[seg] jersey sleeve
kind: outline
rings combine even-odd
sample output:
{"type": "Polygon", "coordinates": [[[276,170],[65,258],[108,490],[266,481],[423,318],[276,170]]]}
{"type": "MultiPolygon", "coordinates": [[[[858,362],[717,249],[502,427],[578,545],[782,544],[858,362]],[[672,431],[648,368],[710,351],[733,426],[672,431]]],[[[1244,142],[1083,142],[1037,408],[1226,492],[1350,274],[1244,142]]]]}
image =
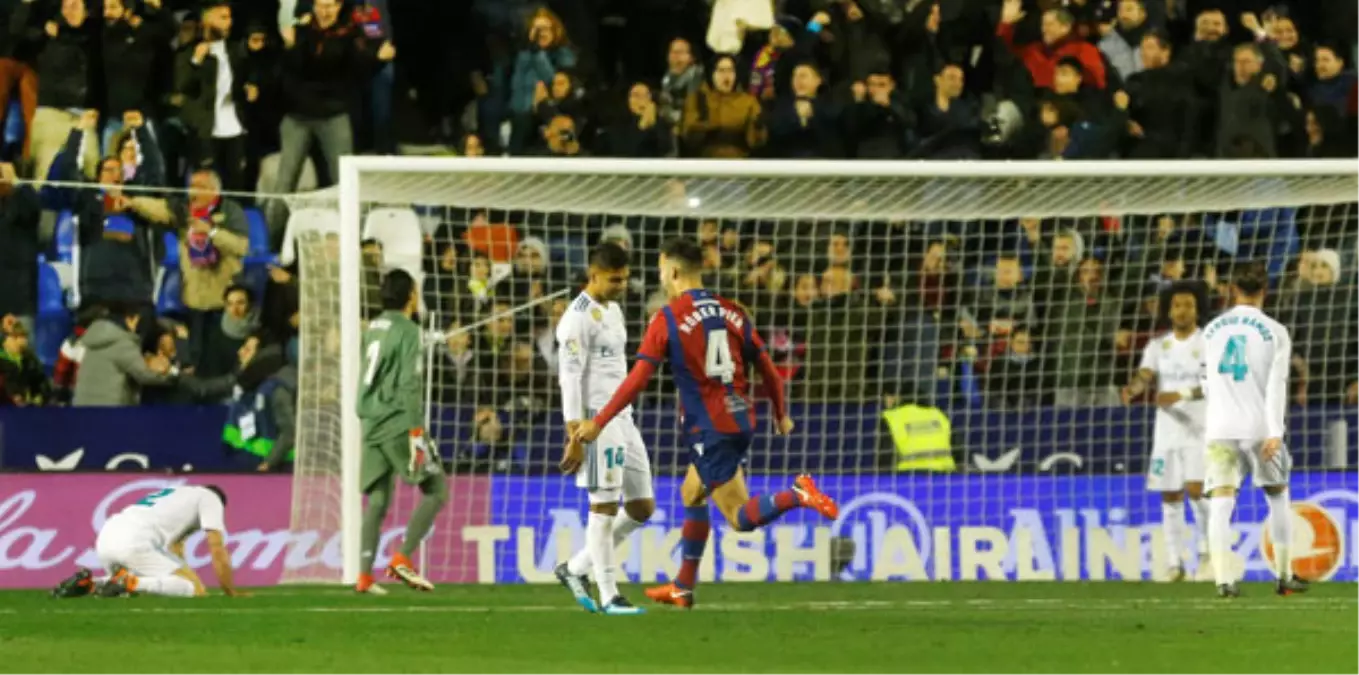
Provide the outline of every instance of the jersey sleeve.
{"type": "Polygon", "coordinates": [[[1139,370],[1150,371],[1159,374],[1159,368],[1160,342],[1156,340],[1152,340],[1145,346],[1139,366],[1139,370]]]}
{"type": "Polygon", "coordinates": [[[204,530],[214,530],[226,535],[224,515],[224,506],[218,496],[206,489],[202,489],[198,504],[198,517],[200,528],[204,530]]]}
{"type": "Polygon", "coordinates": [[[1291,337],[1283,326],[1278,326],[1273,354],[1265,389],[1265,410],[1267,434],[1271,438],[1282,438],[1286,429],[1286,413],[1288,398],[1288,385],[1291,361],[1291,337]]]}
{"type": "Polygon", "coordinates": [[[638,352],[638,359],[645,361],[654,366],[659,366],[665,359],[668,346],[669,329],[663,312],[657,312],[648,325],[638,352]]]}
{"type": "Polygon", "coordinates": [[[744,341],[745,347],[751,362],[756,361],[761,353],[766,352],[766,345],[749,314],[743,312],[744,316],[744,341]]]}
{"type": "Polygon", "coordinates": [[[559,383],[562,396],[563,417],[566,422],[578,421],[585,417],[586,409],[584,394],[584,378],[592,343],[593,335],[592,324],[581,320],[582,315],[575,311],[569,310],[563,316],[556,329],[556,338],[558,343],[559,383]]]}
{"type": "Polygon", "coordinates": [[[423,370],[423,356],[421,346],[421,329],[412,323],[400,331],[394,355],[397,359],[397,363],[393,364],[394,383],[396,387],[396,397],[407,429],[414,430],[424,426],[424,412],[422,402],[424,393],[423,370]]]}

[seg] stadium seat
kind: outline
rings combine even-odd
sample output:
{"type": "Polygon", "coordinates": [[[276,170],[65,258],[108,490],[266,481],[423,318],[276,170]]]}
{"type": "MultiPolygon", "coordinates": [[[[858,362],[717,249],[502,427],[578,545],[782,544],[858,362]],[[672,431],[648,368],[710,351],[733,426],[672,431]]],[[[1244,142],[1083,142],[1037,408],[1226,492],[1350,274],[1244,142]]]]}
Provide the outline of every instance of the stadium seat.
{"type": "Polygon", "coordinates": [[[284,265],[290,265],[297,260],[296,238],[308,232],[333,233],[338,233],[339,223],[339,212],[333,209],[303,208],[292,212],[287,222],[283,243],[281,249],[280,262],[284,265]]]}
{"type": "Polygon", "coordinates": [[[554,264],[564,265],[566,269],[573,270],[583,269],[588,263],[589,248],[584,237],[575,235],[568,235],[564,236],[549,238],[546,242],[549,248],[551,259],[554,264]]]}
{"type": "Polygon", "coordinates": [[[375,239],[381,242],[383,246],[385,266],[389,269],[402,268],[418,279],[422,275],[423,238],[418,215],[411,208],[380,208],[369,212],[365,220],[363,230],[363,239],[375,239]]]}
{"type": "Polygon", "coordinates": [[[163,268],[160,274],[156,299],[157,314],[161,316],[182,316],[186,310],[183,300],[182,273],[177,264],[176,266],[163,268]]]}
{"type": "Polygon", "coordinates": [[[248,288],[257,299],[262,297],[268,282],[268,266],[277,262],[277,257],[273,255],[270,249],[270,231],[266,220],[262,212],[254,208],[246,208],[245,213],[249,226],[249,242],[246,256],[243,260],[243,269],[239,282],[248,288]]]}
{"type": "Polygon", "coordinates": [[[69,291],[74,288],[76,284],[75,271],[74,265],[62,262],[53,262],[49,264],[56,273],[60,281],[63,291],[69,291]]]}
{"type": "Polygon", "coordinates": [[[65,263],[48,263],[43,256],[39,256],[38,277],[38,304],[34,324],[33,348],[44,366],[51,368],[57,360],[62,343],[70,332],[73,324],[71,314],[66,305],[66,290],[73,282],[73,272],[70,265],[65,263]]]}
{"type": "Polygon", "coordinates": [[[47,316],[66,313],[65,292],[60,274],[53,264],[47,262],[43,256],[39,256],[38,275],[38,301],[37,312],[38,316],[47,316]]]}
{"type": "Polygon", "coordinates": [[[78,239],[76,218],[71,210],[63,210],[58,213],[54,234],[54,242],[57,260],[66,263],[73,263],[75,248],[78,239]]]}
{"type": "Polygon", "coordinates": [[[17,146],[22,146],[26,132],[21,108],[17,95],[11,99],[5,114],[3,133],[3,146],[6,151],[17,146]]]}
{"type": "Polygon", "coordinates": [[[180,252],[178,236],[175,232],[166,232],[163,239],[165,251],[161,262],[161,266],[168,269],[171,268],[178,270],[180,265],[180,252]]]}
{"type": "Polygon", "coordinates": [[[248,241],[247,258],[270,257],[270,231],[266,220],[262,212],[255,208],[245,208],[244,212],[248,223],[248,241]]]}

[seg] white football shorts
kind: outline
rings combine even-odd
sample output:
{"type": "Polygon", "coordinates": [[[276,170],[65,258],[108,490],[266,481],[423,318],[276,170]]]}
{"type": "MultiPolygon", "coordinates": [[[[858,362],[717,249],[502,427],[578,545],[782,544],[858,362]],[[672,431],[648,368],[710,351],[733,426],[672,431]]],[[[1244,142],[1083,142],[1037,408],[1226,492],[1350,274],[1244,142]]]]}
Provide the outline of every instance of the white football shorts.
{"type": "Polygon", "coordinates": [[[617,503],[621,497],[624,502],[642,499],[654,499],[650,461],[646,447],[630,416],[619,416],[612,420],[603,430],[595,442],[586,446],[584,462],[576,477],[577,486],[588,491],[590,504],[617,503]]]}
{"type": "Polygon", "coordinates": [[[135,518],[130,518],[123,514],[116,514],[107,521],[97,537],[95,549],[101,565],[111,573],[114,565],[121,565],[137,576],[150,578],[170,576],[186,566],[185,562],[160,545],[150,528],[135,518]]]}
{"type": "Polygon", "coordinates": [[[1267,461],[1261,457],[1262,440],[1218,440],[1207,442],[1205,489],[1211,491],[1218,487],[1240,488],[1246,473],[1250,473],[1256,486],[1264,487],[1287,485],[1292,464],[1291,456],[1285,444],[1274,457],[1267,461]]]}
{"type": "Polygon", "coordinates": [[[1205,447],[1201,444],[1183,444],[1163,448],[1157,446],[1153,451],[1147,470],[1146,490],[1154,492],[1181,492],[1186,482],[1203,482],[1205,477],[1205,447]]]}

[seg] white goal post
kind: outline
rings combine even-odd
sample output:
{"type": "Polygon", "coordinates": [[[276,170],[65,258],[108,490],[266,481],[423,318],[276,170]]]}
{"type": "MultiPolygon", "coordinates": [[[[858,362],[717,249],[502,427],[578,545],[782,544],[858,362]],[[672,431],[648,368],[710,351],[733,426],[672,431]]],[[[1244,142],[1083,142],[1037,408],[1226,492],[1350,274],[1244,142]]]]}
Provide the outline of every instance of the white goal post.
{"type": "MultiPolygon", "coordinates": [[[[304,476],[305,453],[320,451],[300,443],[297,481],[338,483],[338,490],[294,492],[294,500],[338,498],[337,503],[307,505],[314,510],[335,509],[342,538],[343,573],[329,580],[352,583],[359,573],[359,537],[362,503],[358,483],[362,436],[355,408],[359,381],[364,269],[361,247],[366,209],[371,206],[454,205],[506,211],[643,218],[744,219],[791,222],[1012,221],[1021,217],[1048,219],[1149,216],[1157,214],[1228,212],[1310,205],[1346,210],[1359,192],[1359,172],[1353,160],[1214,161],[1004,162],[752,161],[497,158],[347,157],[341,159],[338,195],[338,434],[338,476],[313,464],[304,476]]],[[[327,575],[317,573],[306,578],[323,581],[327,575]]],[[[302,331],[308,331],[305,305],[302,331]]]]}

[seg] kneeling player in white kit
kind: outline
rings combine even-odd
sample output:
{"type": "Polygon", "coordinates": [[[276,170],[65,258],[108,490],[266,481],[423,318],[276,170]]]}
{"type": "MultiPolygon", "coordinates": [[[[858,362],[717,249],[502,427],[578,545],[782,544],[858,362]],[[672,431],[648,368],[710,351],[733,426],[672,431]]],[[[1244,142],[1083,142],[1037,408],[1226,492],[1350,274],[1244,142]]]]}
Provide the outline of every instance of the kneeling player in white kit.
{"type": "Polygon", "coordinates": [[[214,570],[224,594],[231,596],[248,595],[233,586],[230,556],[226,549],[224,515],[226,496],[218,486],[209,485],[168,488],[151,493],[108,519],[97,537],[95,551],[108,576],[95,579],[89,569],[81,569],[52,591],[55,597],[75,597],[95,593],[102,597],[114,597],[132,594],[145,594],[184,597],[204,596],[206,592],[200,580],[182,559],[184,539],[198,530],[205,531],[214,570]]]}
{"type": "Polygon", "coordinates": [[[1266,267],[1258,262],[1233,271],[1232,286],[1235,306],[1209,323],[1204,330],[1205,349],[1204,386],[1208,404],[1206,423],[1206,486],[1211,496],[1209,523],[1210,550],[1219,597],[1237,597],[1239,593],[1230,563],[1232,539],[1231,518],[1243,474],[1249,470],[1255,483],[1264,491],[1269,508],[1268,526],[1273,545],[1274,568],[1278,578],[1276,592],[1282,596],[1307,590],[1307,583],[1293,576],[1289,548],[1291,537],[1291,511],[1288,492],[1291,457],[1283,441],[1292,338],[1284,327],[1261,310],[1269,280],[1266,267]]]}
{"type": "MultiPolygon", "coordinates": [[[[619,593],[616,580],[615,548],[649,519],[654,509],[654,497],[648,453],[628,409],[607,425],[596,442],[585,446],[568,443],[560,466],[564,472],[576,474],[576,484],[588,491],[590,507],[584,548],[554,570],[558,579],[587,611],[615,615],[643,613],[619,593]],[[599,592],[598,604],[589,594],[587,572],[592,570],[599,592]],[[625,511],[619,515],[620,497],[625,511]]],[[[629,373],[626,355],[627,332],[621,309],[615,301],[627,291],[629,276],[629,254],[616,244],[601,243],[592,251],[589,263],[589,283],[569,307],[556,327],[563,412],[569,434],[607,403],[629,373]]]]}
{"type": "Polygon", "coordinates": [[[1185,567],[1181,557],[1182,537],[1185,521],[1184,497],[1188,497],[1198,538],[1198,570],[1201,575],[1208,575],[1207,506],[1203,500],[1204,462],[1204,422],[1206,407],[1200,383],[1204,344],[1198,325],[1198,294],[1186,288],[1171,292],[1169,313],[1173,330],[1152,340],[1146,347],[1137,373],[1123,392],[1124,404],[1140,395],[1155,381],[1157,410],[1153,450],[1148,469],[1146,489],[1161,494],[1162,525],[1169,566],[1168,581],[1182,581],[1185,577],[1185,567]]]}

